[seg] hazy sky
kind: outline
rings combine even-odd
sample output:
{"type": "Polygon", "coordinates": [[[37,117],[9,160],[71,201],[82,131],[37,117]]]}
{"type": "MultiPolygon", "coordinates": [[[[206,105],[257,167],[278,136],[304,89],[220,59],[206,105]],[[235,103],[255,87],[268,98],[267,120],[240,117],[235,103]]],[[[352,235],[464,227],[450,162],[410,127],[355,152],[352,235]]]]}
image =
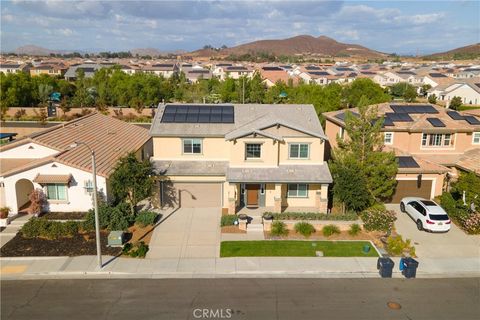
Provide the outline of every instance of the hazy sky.
{"type": "Polygon", "coordinates": [[[1,1],[1,51],[13,50],[19,46],[33,44],[51,49],[116,51],[150,47],[162,50],[195,50],[207,44],[219,47],[224,44],[230,46],[261,39],[276,39],[305,34],[316,36],[325,35],[342,42],[357,43],[379,51],[391,53],[414,54],[418,51],[422,54],[451,49],[457,47],[480,42],[480,1],[181,1],[1,1]]]}

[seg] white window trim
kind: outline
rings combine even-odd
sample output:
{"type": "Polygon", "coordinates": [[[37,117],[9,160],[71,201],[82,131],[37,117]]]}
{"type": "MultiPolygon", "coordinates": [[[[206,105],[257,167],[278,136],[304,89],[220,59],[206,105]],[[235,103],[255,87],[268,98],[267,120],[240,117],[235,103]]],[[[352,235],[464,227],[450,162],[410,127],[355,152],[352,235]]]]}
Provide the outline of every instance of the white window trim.
{"type": "Polygon", "coordinates": [[[201,138],[182,138],[181,149],[182,147],[182,155],[195,155],[193,156],[203,155],[203,139],[201,138]],[[192,152],[193,150],[193,140],[199,140],[200,142],[200,153],[189,152],[185,152],[184,145],[184,144],[186,140],[192,140],[192,152]]]}
{"type": "Polygon", "coordinates": [[[450,145],[448,146],[443,145],[445,138],[445,134],[449,134],[447,133],[422,133],[420,141],[420,149],[423,150],[454,150],[456,145],[456,133],[449,133],[450,135],[450,145]],[[442,135],[442,140],[441,138],[442,145],[438,146],[433,145],[423,145],[423,135],[426,134],[427,136],[427,144],[429,140],[429,136],[433,134],[438,134],[442,135]]]}
{"type": "Polygon", "coordinates": [[[480,131],[476,132],[473,132],[472,137],[472,145],[480,145],[480,136],[480,131]],[[476,134],[478,137],[479,142],[478,140],[478,142],[475,142],[475,138],[476,134]]]}
{"type": "Polygon", "coordinates": [[[290,183],[288,184],[287,185],[287,198],[308,198],[309,192],[309,185],[305,183],[290,183]],[[304,196],[299,196],[298,193],[298,186],[300,185],[305,185],[306,187],[306,195],[304,196]],[[295,196],[291,196],[289,193],[291,184],[292,185],[297,185],[297,195],[295,196]]]}
{"type": "Polygon", "coordinates": [[[384,144],[387,145],[393,145],[394,141],[394,132],[384,132],[384,144]],[[387,134],[390,134],[391,135],[390,142],[388,142],[387,144],[386,139],[387,134]]]}
{"type": "Polygon", "coordinates": [[[250,160],[257,161],[262,159],[262,144],[264,143],[251,142],[247,142],[246,141],[244,150],[245,154],[245,160],[250,160]],[[258,157],[248,157],[247,152],[247,146],[249,145],[259,145],[260,147],[260,156],[258,157]]]}
{"type": "Polygon", "coordinates": [[[310,147],[311,143],[297,142],[291,142],[293,143],[288,143],[288,159],[299,160],[309,160],[310,158],[310,147]],[[292,145],[299,145],[299,148],[298,157],[291,157],[291,152],[290,150],[292,145]],[[307,145],[307,157],[300,157],[300,145],[307,145]]]}
{"type": "Polygon", "coordinates": [[[49,203],[69,203],[69,193],[68,195],[69,186],[68,184],[56,183],[47,183],[49,184],[45,184],[43,188],[46,199],[49,203]],[[49,199],[48,196],[48,185],[65,185],[66,189],[65,191],[66,197],[65,199],[49,199]]]}

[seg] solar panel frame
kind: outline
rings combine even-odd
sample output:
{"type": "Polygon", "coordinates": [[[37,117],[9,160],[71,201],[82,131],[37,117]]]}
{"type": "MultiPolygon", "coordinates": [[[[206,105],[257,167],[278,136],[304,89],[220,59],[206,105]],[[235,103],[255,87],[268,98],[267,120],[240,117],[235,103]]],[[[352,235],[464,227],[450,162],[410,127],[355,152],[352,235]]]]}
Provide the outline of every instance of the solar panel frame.
{"type": "Polygon", "coordinates": [[[474,125],[480,125],[480,122],[476,117],[472,116],[464,116],[464,120],[466,120],[469,124],[474,125]]]}
{"type": "Polygon", "coordinates": [[[447,111],[447,114],[451,119],[456,120],[465,120],[463,116],[457,112],[455,111],[447,111]]]}
{"type": "Polygon", "coordinates": [[[440,113],[431,105],[401,105],[391,104],[390,107],[395,113],[420,113],[435,114],[440,113]]]}
{"type": "Polygon", "coordinates": [[[432,126],[437,127],[446,127],[446,126],[440,119],[436,118],[428,118],[426,119],[432,126]]]}
{"type": "Polygon", "coordinates": [[[234,123],[234,109],[233,105],[167,105],[162,116],[161,122],[168,123],[234,123]]]}
{"type": "Polygon", "coordinates": [[[420,166],[415,160],[412,156],[397,156],[396,158],[398,161],[398,167],[401,168],[420,168],[420,166]]]}
{"type": "Polygon", "coordinates": [[[383,127],[384,126],[394,126],[394,124],[392,120],[393,119],[391,119],[388,117],[384,117],[383,127]]]}

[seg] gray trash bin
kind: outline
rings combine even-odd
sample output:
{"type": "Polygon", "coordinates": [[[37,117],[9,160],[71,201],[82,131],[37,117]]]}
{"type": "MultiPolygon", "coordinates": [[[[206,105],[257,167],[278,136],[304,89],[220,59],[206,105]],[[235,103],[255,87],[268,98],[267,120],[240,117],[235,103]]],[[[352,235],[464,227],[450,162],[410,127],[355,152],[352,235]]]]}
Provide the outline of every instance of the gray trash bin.
{"type": "Polygon", "coordinates": [[[391,278],[392,276],[392,272],[394,265],[394,261],[391,259],[387,257],[382,257],[377,259],[377,268],[382,278],[391,278]]]}
{"type": "Polygon", "coordinates": [[[415,278],[416,276],[416,272],[419,264],[418,261],[417,261],[410,257],[406,258],[405,257],[402,261],[404,267],[402,273],[406,278],[415,278]]]}

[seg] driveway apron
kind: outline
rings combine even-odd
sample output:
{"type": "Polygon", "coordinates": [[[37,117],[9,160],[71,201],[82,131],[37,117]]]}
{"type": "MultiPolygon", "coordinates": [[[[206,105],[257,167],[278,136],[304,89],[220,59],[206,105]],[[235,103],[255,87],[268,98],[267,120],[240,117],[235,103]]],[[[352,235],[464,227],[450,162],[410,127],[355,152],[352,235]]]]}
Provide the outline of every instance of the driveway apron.
{"type": "Polygon", "coordinates": [[[171,214],[166,215],[155,229],[150,242],[147,258],[212,258],[219,257],[220,231],[220,224],[221,208],[180,208],[171,214]]]}

